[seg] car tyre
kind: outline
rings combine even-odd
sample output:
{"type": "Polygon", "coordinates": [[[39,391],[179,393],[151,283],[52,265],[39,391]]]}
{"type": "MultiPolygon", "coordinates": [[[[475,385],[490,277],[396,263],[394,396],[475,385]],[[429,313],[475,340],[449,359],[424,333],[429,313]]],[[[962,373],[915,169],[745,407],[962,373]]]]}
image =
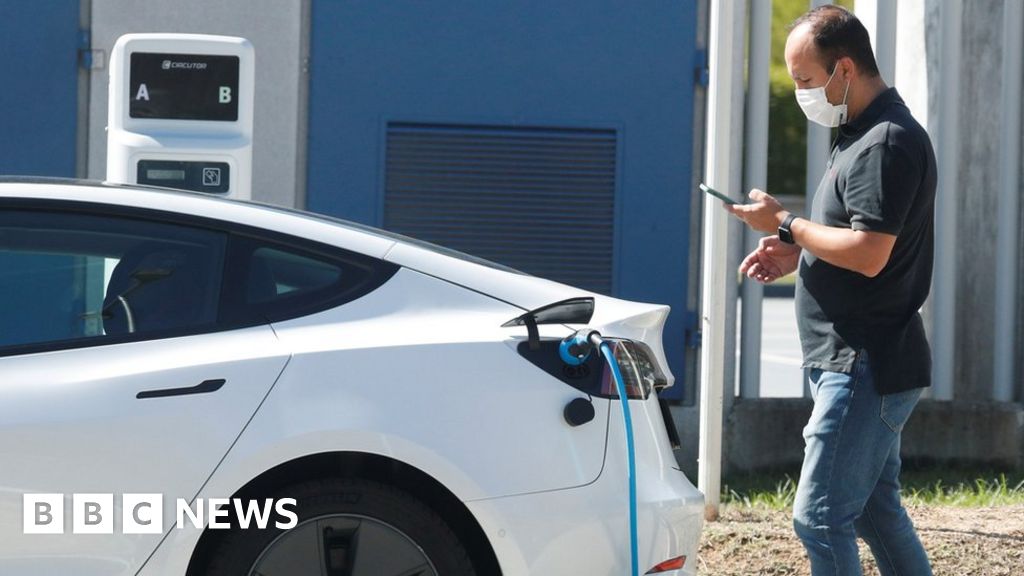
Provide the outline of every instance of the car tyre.
{"type": "Polygon", "coordinates": [[[243,530],[233,525],[214,552],[204,573],[210,576],[306,576],[332,575],[359,576],[385,573],[383,565],[389,565],[388,573],[415,576],[476,576],[468,553],[455,534],[436,512],[406,492],[382,483],[360,479],[339,478],[297,484],[280,492],[277,498],[295,498],[295,507],[287,507],[296,513],[299,523],[289,531],[274,527],[276,521],[286,522],[287,518],[273,514],[268,528],[243,530]],[[333,538],[343,541],[339,548],[333,538]]]}

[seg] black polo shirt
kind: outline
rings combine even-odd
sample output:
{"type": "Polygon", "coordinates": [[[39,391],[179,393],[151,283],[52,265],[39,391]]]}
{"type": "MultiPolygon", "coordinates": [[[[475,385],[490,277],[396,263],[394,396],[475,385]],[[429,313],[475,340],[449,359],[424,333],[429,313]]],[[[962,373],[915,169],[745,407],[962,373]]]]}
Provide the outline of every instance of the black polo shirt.
{"type": "Polygon", "coordinates": [[[893,87],[880,94],[856,119],[839,128],[827,169],[814,195],[811,220],[827,226],[897,235],[889,262],[875,279],[831,265],[803,249],[796,290],[796,307],[805,367],[850,373],[858,352],[867,351],[877,391],[887,394],[931,385],[931,355],[919,311],[928,296],[933,264],[933,228],[936,181],[936,161],[928,134],[915,120],[893,87]]]}

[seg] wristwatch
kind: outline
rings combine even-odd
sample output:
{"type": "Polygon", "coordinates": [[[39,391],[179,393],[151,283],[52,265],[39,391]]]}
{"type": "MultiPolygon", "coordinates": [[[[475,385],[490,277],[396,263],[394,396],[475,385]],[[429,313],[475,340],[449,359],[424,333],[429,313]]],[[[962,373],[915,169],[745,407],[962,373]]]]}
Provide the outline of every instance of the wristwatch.
{"type": "Polygon", "coordinates": [[[795,244],[791,229],[791,225],[794,220],[798,218],[797,214],[790,213],[778,227],[778,236],[781,241],[788,244],[795,244]]]}

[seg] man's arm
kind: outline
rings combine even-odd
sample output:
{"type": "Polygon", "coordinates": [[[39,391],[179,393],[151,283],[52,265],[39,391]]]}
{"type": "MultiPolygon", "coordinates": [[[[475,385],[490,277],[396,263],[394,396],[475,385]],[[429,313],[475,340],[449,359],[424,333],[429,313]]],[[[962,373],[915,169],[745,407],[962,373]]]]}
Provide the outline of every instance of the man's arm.
{"type": "Polygon", "coordinates": [[[821,225],[799,217],[791,223],[790,228],[795,242],[819,258],[835,266],[856,272],[871,278],[877,276],[884,268],[888,262],[897,238],[895,235],[869,231],[859,231],[821,225]]]}
{"type": "MultiPolygon", "coordinates": [[[[878,232],[862,231],[826,226],[800,218],[792,222],[790,227],[795,243],[823,260],[835,266],[856,272],[868,277],[877,276],[888,262],[897,236],[878,232]]],[[[779,226],[789,213],[773,197],[762,191],[756,189],[750,192],[751,203],[729,206],[725,208],[756,230],[767,233],[775,233],[779,226]]]]}

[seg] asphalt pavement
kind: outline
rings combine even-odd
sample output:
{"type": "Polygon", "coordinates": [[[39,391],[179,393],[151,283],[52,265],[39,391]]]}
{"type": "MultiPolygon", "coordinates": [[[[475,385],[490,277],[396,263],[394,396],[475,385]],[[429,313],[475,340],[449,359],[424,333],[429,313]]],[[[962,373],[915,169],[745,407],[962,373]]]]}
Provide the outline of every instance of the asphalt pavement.
{"type": "Polygon", "coordinates": [[[803,371],[801,367],[801,352],[796,324],[794,301],[792,297],[765,297],[763,301],[761,367],[761,397],[803,397],[803,371]]]}

